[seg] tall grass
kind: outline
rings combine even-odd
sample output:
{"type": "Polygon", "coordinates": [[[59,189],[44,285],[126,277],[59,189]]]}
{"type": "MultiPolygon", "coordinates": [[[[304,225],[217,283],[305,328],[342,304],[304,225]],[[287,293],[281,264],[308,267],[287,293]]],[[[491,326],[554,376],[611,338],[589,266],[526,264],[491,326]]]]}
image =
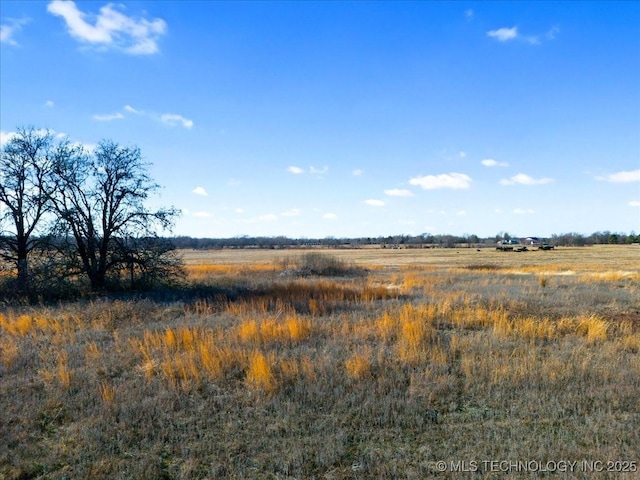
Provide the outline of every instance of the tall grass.
{"type": "MultiPolygon", "coordinates": [[[[0,316],[0,478],[432,478],[456,478],[453,472],[436,472],[436,461],[499,459],[532,460],[637,459],[639,454],[640,322],[637,295],[640,285],[634,276],[598,281],[579,264],[562,264],[577,275],[543,275],[550,280],[541,288],[541,267],[530,266],[525,274],[513,274],[518,267],[368,269],[363,277],[290,277],[244,264],[240,266],[198,271],[191,281],[226,282],[236,277],[241,294],[208,296],[175,301],[103,300],[46,307],[4,307],[0,316]]],[[[512,478],[537,478],[537,474],[510,472],[512,478]]],[[[605,472],[598,478],[615,478],[605,472]]]]}

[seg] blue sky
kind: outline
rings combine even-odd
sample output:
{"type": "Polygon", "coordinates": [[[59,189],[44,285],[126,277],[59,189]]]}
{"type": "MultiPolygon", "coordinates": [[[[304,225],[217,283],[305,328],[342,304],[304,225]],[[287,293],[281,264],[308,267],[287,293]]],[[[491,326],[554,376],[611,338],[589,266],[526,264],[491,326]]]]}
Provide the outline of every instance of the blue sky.
{"type": "Polygon", "coordinates": [[[640,2],[218,2],[196,1],[93,2],[0,0],[0,129],[4,143],[19,126],[45,127],[90,147],[103,138],[140,147],[155,180],[164,186],[154,204],[176,206],[184,211],[172,233],[202,237],[260,236],[334,237],[432,233],[493,235],[503,231],[522,236],[569,232],[640,231],[640,2]]]}

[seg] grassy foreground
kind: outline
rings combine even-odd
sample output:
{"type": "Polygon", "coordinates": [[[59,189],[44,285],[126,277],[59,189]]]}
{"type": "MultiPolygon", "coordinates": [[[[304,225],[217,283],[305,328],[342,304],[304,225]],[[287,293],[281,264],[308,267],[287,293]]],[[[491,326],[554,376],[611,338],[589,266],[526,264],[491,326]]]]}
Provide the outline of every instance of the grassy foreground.
{"type": "Polygon", "coordinates": [[[243,478],[572,478],[638,478],[640,451],[640,246],[607,246],[542,252],[508,253],[472,250],[359,250],[331,251],[330,275],[298,269],[305,253],[274,251],[184,252],[190,277],[183,289],[143,298],[103,298],[54,306],[0,306],[0,479],[130,478],[141,479],[243,478]]]}

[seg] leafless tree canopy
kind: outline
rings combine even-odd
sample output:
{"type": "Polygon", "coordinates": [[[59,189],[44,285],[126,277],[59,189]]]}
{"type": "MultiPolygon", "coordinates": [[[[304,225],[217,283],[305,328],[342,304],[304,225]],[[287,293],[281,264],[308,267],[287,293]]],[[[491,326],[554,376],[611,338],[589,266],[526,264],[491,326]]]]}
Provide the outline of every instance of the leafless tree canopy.
{"type": "Polygon", "coordinates": [[[106,289],[109,278],[118,278],[125,269],[133,286],[137,274],[146,278],[153,278],[169,273],[170,267],[179,268],[179,262],[170,255],[172,246],[156,237],[158,230],[170,229],[179,212],[174,208],[151,210],[145,203],[160,187],[148,176],[148,164],[144,162],[139,148],[122,146],[110,140],[102,140],[94,151],[90,151],[66,139],[58,140],[51,132],[22,127],[2,150],[0,196],[5,224],[10,225],[2,238],[3,257],[14,265],[17,271],[17,287],[22,293],[28,290],[30,277],[28,266],[30,253],[39,245],[49,250],[48,272],[65,270],[70,274],[80,274],[87,277],[93,291],[106,289]]]}

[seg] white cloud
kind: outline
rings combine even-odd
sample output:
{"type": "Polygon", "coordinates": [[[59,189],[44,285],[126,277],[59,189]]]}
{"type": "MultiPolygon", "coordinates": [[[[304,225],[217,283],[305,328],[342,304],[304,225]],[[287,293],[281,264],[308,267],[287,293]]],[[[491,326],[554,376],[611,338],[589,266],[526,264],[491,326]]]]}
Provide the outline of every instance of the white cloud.
{"type": "Polygon", "coordinates": [[[630,171],[622,171],[607,175],[603,176],[596,177],[597,181],[598,180],[606,181],[614,183],[624,183],[640,181],[640,169],[636,170],[630,171]]]}
{"type": "Polygon", "coordinates": [[[139,115],[143,113],[143,112],[137,110],[131,106],[130,105],[126,105],[122,108],[124,108],[124,110],[130,113],[136,114],[139,115]]]}
{"type": "Polygon", "coordinates": [[[464,210],[460,210],[456,212],[456,215],[461,216],[466,216],[467,214],[468,213],[464,210]]]}
{"type": "Polygon", "coordinates": [[[53,101],[51,100],[47,100],[45,103],[45,107],[49,108],[53,108],[55,105],[53,101]]]}
{"type": "Polygon", "coordinates": [[[487,167],[507,167],[509,163],[505,162],[499,162],[493,159],[485,159],[481,161],[481,164],[487,167]]]}
{"type": "Polygon", "coordinates": [[[23,25],[27,24],[31,20],[24,18],[22,19],[8,19],[8,23],[0,25],[0,43],[4,43],[13,46],[19,46],[18,42],[14,38],[15,34],[21,30],[23,25]]]}
{"type": "Polygon", "coordinates": [[[466,152],[462,151],[461,150],[458,154],[459,157],[462,158],[466,158],[467,154],[466,152]]]}
{"type": "Polygon", "coordinates": [[[232,187],[236,187],[242,184],[242,181],[238,179],[232,178],[227,182],[227,186],[228,185],[232,187]]]}
{"type": "Polygon", "coordinates": [[[336,214],[334,213],[325,213],[323,216],[324,219],[330,220],[334,220],[338,218],[336,214]]]}
{"type": "Polygon", "coordinates": [[[555,39],[560,30],[560,28],[556,25],[550,29],[550,30],[545,33],[545,36],[547,40],[551,40],[555,39]]]}
{"type": "Polygon", "coordinates": [[[487,32],[487,36],[494,38],[501,42],[505,42],[513,40],[518,40],[523,41],[532,45],[539,45],[544,41],[554,40],[560,30],[557,25],[551,28],[546,32],[542,34],[528,35],[521,35],[519,32],[517,27],[507,28],[501,28],[487,32]]]}
{"type": "Polygon", "coordinates": [[[195,212],[191,215],[194,217],[203,218],[207,218],[211,217],[211,214],[209,212],[201,211],[197,211],[199,212],[195,212]]]}
{"type": "Polygon", "coordinates": [[[244,209],[242,208],[237,208],[233,211],[235,211],[235,213],[242,214],[244,213],[244,209]]]}
{"type": "Polygon", "coordinates": [[[14,46],[18,45],[16,41],[11,38],[15,32],[15,27],[10,25],[5,24],[0,26],[0,43],[6,43],[14,46]]]}
{"type": "Polygon", "coordinates": [[[297,208],[293,208],[293,209],[281,213],[282,216],[289,217],[298,216],[301,214],[301,210],[297,208]]]}
{"type": "Polygon", "coordinates": [[[363,170],[361,169],[355,169],[352,171],[352,175],[357,176],[361,176],[363,174],[363,170]]]}
{"type": "Polygon", "coordinates": [[[465,17],[469,20],[473,19],[474,15],[474,11],[472,9],[469,9],[465,10],[465,17]]]}
{"type": "Polygon", "coordinates": [[[62,17],[65,21],[70,34],[76,39],[82,42],[105,47],[113,47],[130,54],[139,55],[153,54],[158,52],[157,40],[166,32],[166,23],[161,19],[148,20],[144,18],[138,18],[128,17],[113,7],[118,7],[124,10],[125,6],[108,4],[101,8],[98,15],[88,14],[79,10],[73,0],[54,0],[46,7],[50,14],[62,17]]]}
{"type": "Polygon", "coordinates": [[[363,203],[369,206],[378,207],[382,207],[385,205],[384,201],[376,199],[368,199],[363,202],[363,203]]]}
{"type": "Polygon", "coordinates": [[[208,196],[208,194],[204,188],[200,186],[198,186],[192,190],[192,193],[203,196],[208,196]]]}
{"type": "Polygon", "coordinates": [[[278,216],[274,214],[266,214],[258,217],[258,220],[266,222],[270,221],[274,221],[278,220],[278,216]]]}
{"type": "Polygon", "coordinates": [[[470,187],[472,180],[467,174],[455,173],[445,174],[421,176],[415,177],[409,180],[410,185],[420,186],[423,189],[428,190],[445,188],[456,189],[466,189],[470,187]]]}
{"type": "Polygon", "coordinates": [[[487,32],[487,36],[497,39],[498,41],[505,42],[514,39],[518,37],[518,32],[517,27],[507,28],[502,27],[496,30],[492,30],[487,32]]]}
{"type": "Polygon", "coordinates": [[[120,113],[119,112],[115,114],[99,114],[93,115],[93,119],[97,121],[110,121],[122,119],[125,117],[120,113]]]}
{"type": "Polygon", "coordinates": [[[193,121],[186,118],[181,115],[177,114],[172,114],[166,113],[168,114],[162,114],[160,118],[161,122],[171,127],[175,127],[176,126],[181,125],[185,128],[190,129],[193,127],[194,123],[193,121]]]}
{"type": "Polygon", "coordinates": [[[8,132],[0,131],[0,147],[2,147],[6,144],[15,136],[16,136],[16,132],[8,132]]]}
{"type": "Polygon", "coordinates": [[[640,200],[633,200],[629,202],[628,201],[628,205],[632,207],[640,207],[640,200]]]}
{"type": "Polygon", "coordinates": [[[384,190],[384,193],[389,196],[404,197],[412,197],[415,195],[410,190],[404,189],[387,189],[389,190],[384,190]]]}
{"type": "Polygon", "coordinates": [[[311,174],[316,175],[323,175],[327,173],[328,173],[329,167],[327,166],[325,166],[321,169],[316,168],[313,166],[311,166],[309,170],[311,174]]]}
{"type": "MultiPolygon", "coordinates": [[[[308,169],[308,173],[320,177],[328,173],[330,167],[326,166],[322,168],[317,168],[311,165],[308,169]]],[[[301,167],[295,166],[291,166],[287,167],[287,172],[298,175],[304,174],[307,171],[301,167]]]]}
{"type": "Polygon", "coordinates": [[[554,181],[552,178],[543,178],[537,179],[533,178],[528,175],[520,173],[508,179],[504,179],[500,180],[500,185],[513,185],[517,184],[524,185],[539,185],[551,183],[554,181]]]}

